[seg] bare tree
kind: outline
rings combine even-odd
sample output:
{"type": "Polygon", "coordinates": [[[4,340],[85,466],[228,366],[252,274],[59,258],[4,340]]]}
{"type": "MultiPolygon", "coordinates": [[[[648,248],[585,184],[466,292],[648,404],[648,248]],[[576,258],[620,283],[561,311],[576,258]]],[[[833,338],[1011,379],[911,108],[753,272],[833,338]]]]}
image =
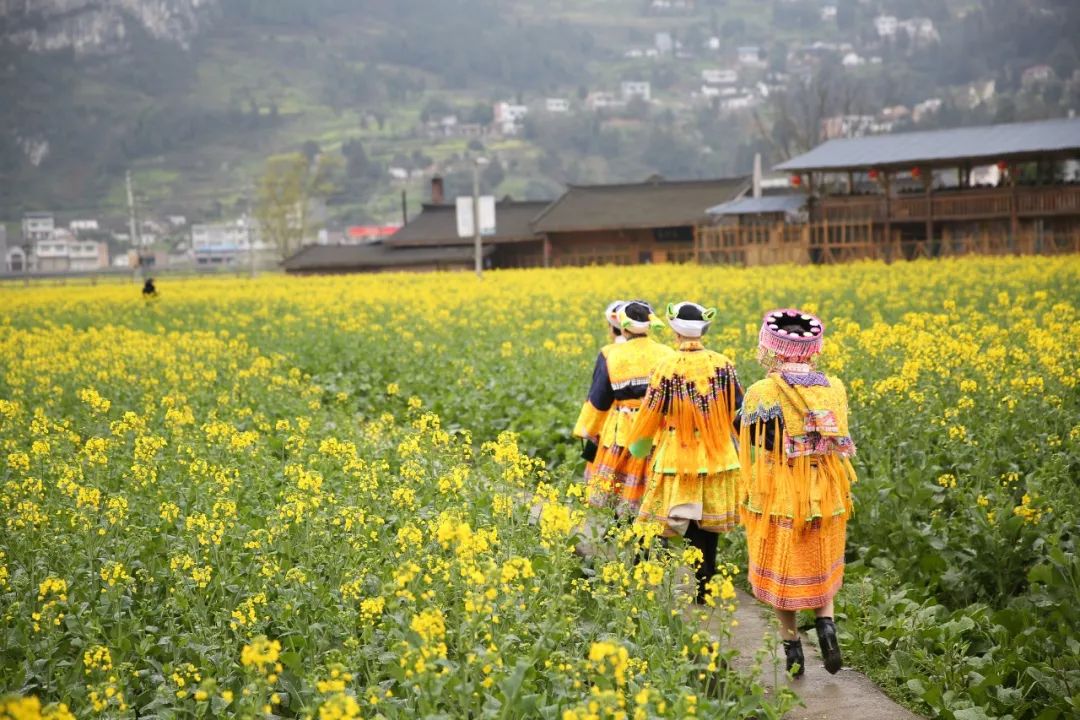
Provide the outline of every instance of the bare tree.
{"type": "Polygon", "coordinates": [[[310,199],[328,196],[334,191],[342,164],[340,154],[321,154],[310,161],[302,152],[268,157],[258,182],[255,214],[263,236],[274,244],[283,259],[301,245],[308,232],[308,207],[310,199]]]}
{"type": "Polygon", "coordinates": [[[861,107],[862,87],[845,72],[834,65],[823,65],[810,75],[792,78],[784,89],[771,93],[765,108],[768,118],[756,109],[753,114],[755,126],[764,141],[768,143],[781,162],[814,147],[824,139],[824,122],[828,117],[853,114],[861,107]]]}

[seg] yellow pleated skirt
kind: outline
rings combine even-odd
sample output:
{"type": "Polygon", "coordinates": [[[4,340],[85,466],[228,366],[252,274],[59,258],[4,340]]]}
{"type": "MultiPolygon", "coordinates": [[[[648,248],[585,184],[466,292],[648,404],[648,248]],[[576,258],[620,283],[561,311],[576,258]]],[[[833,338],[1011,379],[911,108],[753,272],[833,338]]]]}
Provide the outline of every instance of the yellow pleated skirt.
{"type": "Polygon", "coordinates": [[[693,475],[682,475],[652,472],[646,483],[637,522],[660,523],[664,525],[663,534],[667,536],[680,535],[685,533],[691,521],[695,521],[704,530],[720,533],[732,530],[738,523],[738,493],[739,473],[738,469],[713,473],[704,473],[693,475]]]}

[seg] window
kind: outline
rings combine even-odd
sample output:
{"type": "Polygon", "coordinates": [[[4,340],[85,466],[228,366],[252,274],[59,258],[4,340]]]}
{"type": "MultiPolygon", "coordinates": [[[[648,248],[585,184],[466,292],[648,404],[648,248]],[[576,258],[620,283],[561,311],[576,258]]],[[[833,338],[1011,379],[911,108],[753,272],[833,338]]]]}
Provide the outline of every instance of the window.
{"type": "Polygon", "coordinates": [[[683,243],[692,244],[693,240],[693,228],[688,226],[677,227],[655,228],[653,231],[654,240],[659,243],[683,243]]]}

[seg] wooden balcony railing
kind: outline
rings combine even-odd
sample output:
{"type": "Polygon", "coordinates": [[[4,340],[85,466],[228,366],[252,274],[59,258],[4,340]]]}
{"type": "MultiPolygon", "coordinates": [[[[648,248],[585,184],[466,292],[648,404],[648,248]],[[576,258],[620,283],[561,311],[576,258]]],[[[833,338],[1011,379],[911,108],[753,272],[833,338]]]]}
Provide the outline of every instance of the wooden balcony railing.
{"type": "MultiPolygon", "coordinates": [[[[893,196],[888,203],[888,219],[897,222],[922,222],[928,219],[928,208],[932,209],[931,217],[935,220],[977,220],[1010,218],[1013,206],[1013,190],[1005,188],[977,189],[935,192],[928,199],[925,195],[905,194],[893,196]]],[[[1080,184],[1067,186],[1017,187],[1015,196],[1017,216],[1021,218],[1046,217],[1065,215],[1080,215],[1080,184]]],[[[886,218],[886,198],[882,195],[865,196],[828,196],[820,199],[813,213],[813,220],[832,223],[858,222],[863,221],[884,222],[886,218]]]]}
{"type": "Polygon", "coordinates": [[[896,228],[887,235],[881,225],[868,220],[859,223],[836,224],[814,223],[801,225],[749,226],[702,226],[697,229],[697,252],[699,262],[707,264],[761,265],[782,264],[833,264],[858,260],[875,259],[889,261],[979,254],[983,255],[1036,254],[1050,255],[1080,253],[1080,227],[1055,232],[1027,226],[1013,238],[1005,228],[985,229],[970,233],[958,233],[946,227],[940,236],[929,239],[905,239],[896,228]]]}

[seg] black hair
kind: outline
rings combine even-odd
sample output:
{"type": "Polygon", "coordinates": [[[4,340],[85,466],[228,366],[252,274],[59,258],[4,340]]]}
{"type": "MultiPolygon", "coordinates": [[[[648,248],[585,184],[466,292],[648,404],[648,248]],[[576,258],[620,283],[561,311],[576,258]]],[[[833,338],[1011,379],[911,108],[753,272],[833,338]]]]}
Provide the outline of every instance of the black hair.
{"type": "Polygon", "coordinates": [[[688,304],[684,304],[679,309],[676,315],[676,317],[683,320],[700,321],[704,320],[701,310],[696,306],[688,304]]]}
{"type": "Polygon", "coordinates": [[[632,301],[623,306],[623,311],[627,317],[637,322],[647,322],[652,311],[648,304],[642,301],[632,301]]]}
{"type": "Polygon", "coordinates": [[[613,326],[611,326],[611,331],[614,337],[621,337],[623,333],[621,329],[617,327],[613,326]]]}

